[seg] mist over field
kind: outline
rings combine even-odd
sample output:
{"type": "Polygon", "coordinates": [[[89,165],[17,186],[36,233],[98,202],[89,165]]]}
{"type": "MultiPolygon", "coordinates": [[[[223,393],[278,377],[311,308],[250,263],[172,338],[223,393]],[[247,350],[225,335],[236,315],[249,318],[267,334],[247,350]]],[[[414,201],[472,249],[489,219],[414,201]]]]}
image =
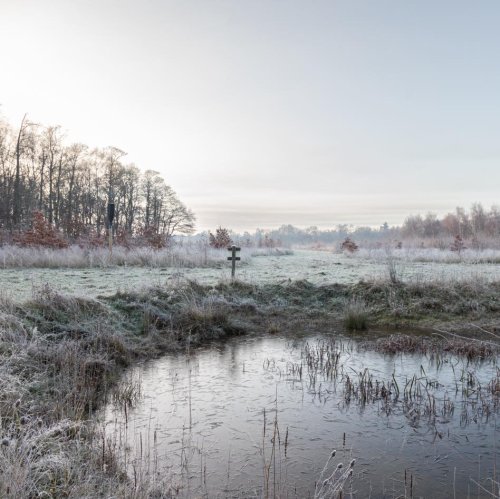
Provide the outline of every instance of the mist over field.
{"type": "Polygon", "coordinates": [[[410,4],[393,1],[383,3],[320,0],[309,6],[299,0],[260,2],[151,1],[144,5],[133,0],[119,1],[5,0],[2,4],[0,41],[5,48],[16,38],[16,50],[4,50],[4,64],[12,74],[0,83],[0,112],[17,132],[26,112],[28,121],[61,128],[58,134],[67,136],[68,143],[82,143],[101,150],[111,145],[128,153],[122,160],[159,173],[198,218],[198,228],[205,231],[223,225],[241,232],[287,224],[331,228],[338,223],[360,226],[400,225],[409,214],[433,212],[441,217],[458,206],[469,207],[476,201],[487,207],[498,203],[496,188],[500,181],[498,139],[500,103],[498,93],[498,4],[485,0],[479,6],[450,0],[410,4]],[[23,25],[23,37],[16,36],[23,25]]]}

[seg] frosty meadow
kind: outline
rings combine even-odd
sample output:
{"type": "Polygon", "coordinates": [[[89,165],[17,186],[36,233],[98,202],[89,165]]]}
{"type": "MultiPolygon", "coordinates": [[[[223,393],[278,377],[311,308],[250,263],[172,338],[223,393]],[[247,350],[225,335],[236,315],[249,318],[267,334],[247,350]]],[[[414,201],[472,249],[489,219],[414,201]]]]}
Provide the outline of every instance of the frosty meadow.
{"type": "Polygon", "coordinates": [[[1,77],[0,82],[0,499],[500,499],[500,205],[499,90],[500,1],[303,0],[0,0],[1,77]]]}
{"type": "Polygon", "coordinates": [[[94,497],[297,497],[365,497],[371,490],[374,497],[490,497],[498,492],[496,433],[500,404],[498,312],[500,308],[497,250],[465,251],[458,258],[451,250],[423,249],[361,249],[355,252],[243,248],[236,279],[232,281],[227,249],[211,249],[186,243],[159,250],[114,248],[112,255],[105,249],[44,249],[3,247],[2,289],[2,464],[1,495],[16,497],[94,497]],[[440,467],[428,467],[429,451],[440,467]],[[427,457],[414,454],[424,444],[427,457]],[[378,441],[375,435],[384,435],[390,445],[378,441]],[[466,460],[454,457],[468,449],[466,460]],[[299,421],[293,418],[300,405],[299,421]]]}
{"type": "Polygon", "coordinates": [[[24,118],[17,135],[8,127],[3,128],[0,217],[2,221],[0,253],[0,496],[16,498],[103,497],[146,498],[169,497],[390,497],[498,497],[500,489],[496,463],[500,404],[499,352],[500,270],[500,211],[475,203],[469,212],[459,208],[441,218],[433,214],[409,216],[402,226],[354,227],[341,224],[330,230],[285,225],[273,230],[239,234],[223,227],[193,235],[195,217],[157,172],[121,163],[122,152],[114,148],[101,150],[65,145],[57,127],[42,128],[24,118]]]}

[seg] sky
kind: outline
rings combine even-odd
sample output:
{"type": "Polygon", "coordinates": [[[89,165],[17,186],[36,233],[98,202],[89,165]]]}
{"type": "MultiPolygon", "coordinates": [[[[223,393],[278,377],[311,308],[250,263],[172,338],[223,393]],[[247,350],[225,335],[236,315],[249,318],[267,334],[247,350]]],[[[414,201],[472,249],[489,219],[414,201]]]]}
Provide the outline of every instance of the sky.
{"type": "Polygon", "coordinates": [[[441,215],[477,201],[487,207],[499,203],[500,169],[500,1],[423,0],[0,0],[0,114],[15,126],[26,112],[31,119],[46,125],[61,125],[69,141],[82,142],[92,147],[115,146],[127,152],[126,161],[161,173],[186,205],[196,213],[198,230],[212,229],[220,225],[239,231],[276,227],[282,224],[330,228],[340,223],[359,225],[401,224],[407,215],[431,211],[441,215]]]}

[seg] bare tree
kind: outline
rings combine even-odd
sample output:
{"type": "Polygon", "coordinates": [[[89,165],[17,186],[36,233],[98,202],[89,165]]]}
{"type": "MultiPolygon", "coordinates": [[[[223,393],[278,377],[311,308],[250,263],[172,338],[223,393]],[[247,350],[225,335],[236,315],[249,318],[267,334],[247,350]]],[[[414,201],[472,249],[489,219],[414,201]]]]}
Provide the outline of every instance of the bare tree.
{"type": "Polygon", "coordinates": [[[29,141],[29,130],[34,124],[27,120],[27,114],[25,114],[22,119],[17,136],[15,151],[15,164],[16,162],[13,197],[13,203],[12,226],[15,227],[19,227],[21,220],[21,190],[22,186],[21,181],[21,158],[28,147],[33,145],[29,141]]]}
{"type": "Polygon", "coordinates": [[[134,165],[126,165],[121,162],[126,153],[115,147],[91,150],[83,144],[66,145],[59,126],[37,127],[24,116],[19,129],[15,131],[8,123],[0,120],[0,228],[20,228],[22,223],[32,220],[34,211],[39,211],[55,229],[62,229],[67,237],[76,238],[85,232],[94,231],[100,235],[105,225],[107,203],[114,202],[116,209],[116,227],[130,235],[148,228],[165,240],[179,232],[188,233],[194,229],[194,216],[177,197],[157,171],[149,170],[143,173],[134,165]]]}

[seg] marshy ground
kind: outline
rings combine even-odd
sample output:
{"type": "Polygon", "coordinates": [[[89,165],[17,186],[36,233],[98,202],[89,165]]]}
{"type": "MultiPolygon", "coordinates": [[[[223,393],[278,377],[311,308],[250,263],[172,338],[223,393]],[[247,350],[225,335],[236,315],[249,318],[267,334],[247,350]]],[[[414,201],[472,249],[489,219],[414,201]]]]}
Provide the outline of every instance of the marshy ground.
{"type": "MultiPolygon", "coordinates": [[[[446,351],[470,360],[484,358],[497,359],[500,300],[500,283],[480,280],[441,284],[436,282],[394,283],[380,281],[319,285],[304,281],[257,285],[240,282],[206,285],[190,282],[180,285],[165,285],[135,292],[123,292],[92,299],[59,294],[47,287],[41,288],[24,304],[3,299],[0,310],[0,399],[2,443],[0,451],[0,497],[167,497],[176,493],[171,484],[130,478],[113,449],[100,430],[94,415],[114,389],[125,369],[140,360],[155,358],[166,352],[184,352],[211,341],[239,335],[291,335],[344,334],[350,329],[370,341],[384,336],[374,347],[390,352],[446,351]],[[387,337],[382,333],[388,329],[402,331],[413,330],[413,335],[387,337]],[[425,336],[431,329],[439,335],[425,336]]],[[[134,387],[120,396],[133,403],[134,387]]],[[[492,398],[500,396],[500,387],[492,385],[492,398]]]]}

